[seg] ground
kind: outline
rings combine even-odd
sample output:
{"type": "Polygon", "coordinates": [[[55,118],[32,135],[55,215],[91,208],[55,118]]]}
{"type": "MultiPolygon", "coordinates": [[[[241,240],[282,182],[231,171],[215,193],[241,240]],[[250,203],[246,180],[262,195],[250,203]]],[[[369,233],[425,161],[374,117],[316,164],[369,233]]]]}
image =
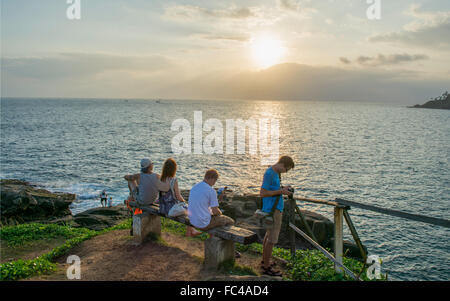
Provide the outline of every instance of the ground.
{"type": "Polygon", "coordinates": [[[4,243],[1,244],[1,256],[0,263],[4,263],[21,259],[26,260],[30,260],[35,258],[50,251],[54,248],[58,246],[63,244],[67,239],[60,237],[59,238],[47,239],[43,239],[35,241],[29,242],[25,245],[13,247],[9,247],[4,243]]]}
{"type": "MultiPolygon", "coordinates": [[[[69,255],[78,255],[81,260],[81,280],[86,281],[100,280],[113,281],[189,281],[214,280],[224,280],[224,277],[230,277],[229,272],[205,270],[202,264],[204,253],[204,244],[202,240],[183,237],[178,234],[163,232],[159,241],[149,241],[137,246],[133,241],[128,230],[116,230],[95,237],[82,243],[78,246],[72,249],[69,253],[58,260],[58,269],[56,273],[49,275],[43,275],[31,278],[26,280],[67,280],[66,271],[69,266],[65,261],[69,255]]],[[[235,261],[237,265],[251,268],[256,274],[260,275],[260,267],[261,255],[247,252],[235,261]]],[[[283,270],[282,262],[278,262],[278,267],[283,270]]]]}

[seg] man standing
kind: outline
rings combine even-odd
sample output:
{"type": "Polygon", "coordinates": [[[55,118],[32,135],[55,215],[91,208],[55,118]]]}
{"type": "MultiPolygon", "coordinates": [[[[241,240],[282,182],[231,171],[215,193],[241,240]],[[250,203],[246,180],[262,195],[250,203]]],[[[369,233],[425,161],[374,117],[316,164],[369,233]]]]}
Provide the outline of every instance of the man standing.
{"type": "Polygon", "coordinates": [[[103,207],[106,207],[107,199],[107,195],[105,190],[104,189],[100,195],[101,202],[101,206],[103,207]]]}
{"type": "Polygon", "coordinates": [[[264,212],[272,214],[273,222],[268,226],[263,243],[263,259],[261,267],[264,274],[272,276],[282,276],[281,272],[273,269],[273,264],[270,263],[271,258],[274,245],[278,242],[279,233],[281,229],[282,218],[282,214],[284,207],[283,195],[291,195],[287,187],[281,187],[280,177],[281,173],[286,173],[295,166],[292,158],[288,156],[282,156],[278,162],[267,169],[264,175],[263,182],[260,190],[260,194],[263,203],[262,210],[264,212]]]}
{"type": "MultiPolygon", "coordinates": [[[[227,216],[223,215],[219,207],[216,191],[212,188],[215,184],[219,176],[218,172],[213,169],[206,171],[203,181],[193,186],[190,192],[188,202],[188,214],[191,224],[195,227],[203,231],[206,231],[216,227],[234,224],[234,220],[227,216]]],[[[187,233],[188,236],[193,236],[192,233],[187,233]]]]}

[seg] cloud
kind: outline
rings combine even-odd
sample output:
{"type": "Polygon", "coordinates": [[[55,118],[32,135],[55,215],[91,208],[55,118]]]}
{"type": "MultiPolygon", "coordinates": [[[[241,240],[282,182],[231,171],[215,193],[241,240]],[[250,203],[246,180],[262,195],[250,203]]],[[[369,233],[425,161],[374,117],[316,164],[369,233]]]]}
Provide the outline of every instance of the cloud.
{"type": "Polygon", "coordinates": [[[277,0],[278,5],[281,9],[297,11],[300,9],[300,3],[294,0],[277,0]]]}
{"type": "Polygon", "coordinates": [[[344,57],[340,57],[339,59],[342,63],[347,64],[351,64],[351,62],[348,58],[344,57]]]}
{"type": "Polygon", "coordinates": [[[257,72],[245,72],[231,76],[222,76],[218,73],[210,74],[187,81],[161,91],[161,95],[165,94],[169,97],[181,98],[185,97],[212,99],[298,100],[355,101],[400,102],[413,104],[427,99],[429,95],[434,95],[450,85],[450,79],[425,79],[418,73],[407,71],[392,71],[377,69],[344,69],[326,66],[313,66],[291,63],[282,64],[257,72]]]}
{"type": "Polygon", "coordinates": [[[206,34],[200,36],[204,38],[204,39],[211,40],[228,40],[240,42],[246,42],[250,40],[250,36],[249,35],[241,34],[243,35],[233,34],[206,34]]]}
{"type": "Polygon", "coordinates": [[[62,53],[58,55],[43,57],[28,57],[12,58],[10,57],[2,58],[2,72],[11,75],[28,78],[49,79],[68,78],[72,77],[89,76],[109,71],[123,71],[152,73],[168,67],[172,65],[171,61],[164,57],[159,55],[145,56],[123,56],[101,53],[62,53]]]}
{"type": "Polygon", "coordinates": [[[177,19],[190,19],[209,18],[240,19],[244,19],[255,16],[255,14],[250,8],[244,7],[239,8],[234,6],[224,9],[210,9],[197,6],[187,5],[175,5],[165,8],[165,14],[170,17],[177,19]]]}
{"type": "Polygon", "coordinates": [[[374,42],[381,42],[406,45],[418,46],[435,49],[450,49],[450,39],[448,38],[450,35],[450,12],[425,12],[420,10],[420,6],[416,5],[412,5],[406,14],[415,18],[414,21],[404,26],[404,30],[397,32],[391,32],[389,33],[376,35],[369,38],[369,41],[374,42]]]}
{"type": "Polygon", "coordinates": [[[378,66],[395,65],[407,62],[412,62],[421,60],[425,60],[429,58],[427,55],[420,54],[412,55],[404,53],[406,54],[395,54],[386,56],[382,54],[379,54],[375,57],[371,57],[363,56],[358,57],[356,61],[361,65],[374,66],[378,66]]]}

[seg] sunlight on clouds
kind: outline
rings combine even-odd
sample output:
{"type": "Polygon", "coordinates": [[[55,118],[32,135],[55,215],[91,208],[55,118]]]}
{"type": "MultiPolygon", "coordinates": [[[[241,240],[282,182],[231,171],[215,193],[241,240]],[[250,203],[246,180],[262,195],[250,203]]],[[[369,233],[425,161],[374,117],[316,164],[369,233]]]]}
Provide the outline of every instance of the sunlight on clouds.
{"type": "Polygon", "coordinates": [[[281,59],[285,56],[287,51],[282,42],[269,36],[264,35],[259,37],[252,39],[250,43],[251,51],[253,59],[258,66],[262,68],[266,68],[276,64],[280,63],[281,59]]]}

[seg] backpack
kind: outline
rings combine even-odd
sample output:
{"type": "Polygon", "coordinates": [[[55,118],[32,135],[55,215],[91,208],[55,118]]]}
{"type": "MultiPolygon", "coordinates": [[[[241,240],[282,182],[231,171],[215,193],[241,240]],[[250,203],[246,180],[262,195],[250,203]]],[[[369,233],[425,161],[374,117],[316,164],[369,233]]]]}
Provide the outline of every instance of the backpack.
{"type": "Polygon", "coordinates": [[[170,187],[169,191],[165,192],[160,192],[159,195],[159,205],[160,207],[159,212],[167,216],[171,208],[178,202],[176,198],[174,190],[174,186],[176,179],[177,178],[174,178],[170,180],[170,187]]]}

